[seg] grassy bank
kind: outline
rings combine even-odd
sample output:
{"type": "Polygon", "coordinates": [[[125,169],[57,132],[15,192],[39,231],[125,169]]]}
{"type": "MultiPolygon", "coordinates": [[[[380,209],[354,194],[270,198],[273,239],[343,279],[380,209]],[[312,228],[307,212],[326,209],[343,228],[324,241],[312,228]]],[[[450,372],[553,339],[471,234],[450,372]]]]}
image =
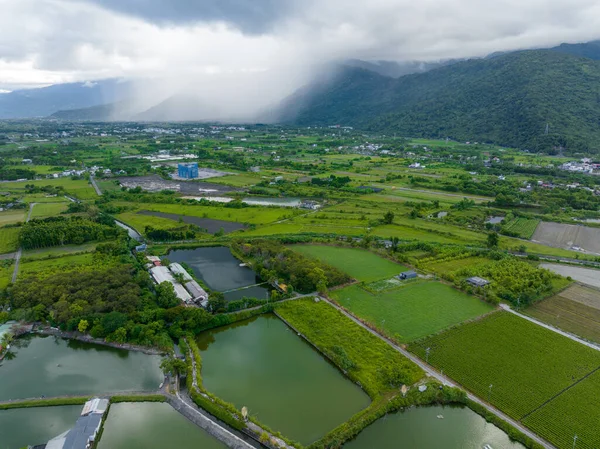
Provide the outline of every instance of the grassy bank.
{"type": "Polygon", "coordinates": [[[56,398],[40,399],[20,401],[16,401],[9,403],[0,404],[0,410],[4,410],[22,408],[44,407],[76,405],[82,405],[91,398],[89,397],[70,397],[68,398],[56,398]]]}

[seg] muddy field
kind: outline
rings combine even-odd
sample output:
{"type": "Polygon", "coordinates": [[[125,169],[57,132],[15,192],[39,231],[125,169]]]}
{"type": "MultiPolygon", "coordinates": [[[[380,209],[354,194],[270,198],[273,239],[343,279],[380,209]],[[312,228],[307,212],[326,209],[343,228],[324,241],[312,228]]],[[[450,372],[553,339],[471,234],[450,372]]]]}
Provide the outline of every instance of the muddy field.
{"type": "Polygon", "coordinates": [[[595,228],[579,225],[575,225],[547,222],[541,222],[532,237],[532,241],[541,243],[550,246],[566,249],[574,249],[581,248],[590,253],[600,254],[600,228],[595,228]]]}
{"type": "Polygon", "coordinates": [[[600,288],[600,270],[598,270],[569,265],[555,264],[540,264],[540,268],[544,268],[566,277],[570,276],[574,280],[593,287],[600,288]]]}
{"type": "Polygon", "coordinates": [[[243,224],[235,222],[226,221],[213,219],[189,216],[159,212],[149,211],[140,211],[136,214],[153,216],[170,219],[176,221],[177,221],[181,218],[183,222],[195,225],[207,230],[209,233],[213,234],[217,232],[222,228],[226,234],[232,232],[246,228],[243,224]]]}
{"type": "Polygon", "coordinates": [[[538,319],[568,332],[570,332],[591,341],[600,342],[600,291],[592,288],[579,285],[574,285],[551,298],[540,302],[527,309],[526,313],[538,319]]]}
{"type": "Polygon", "coordinates": [[[118,179],[122,186],[129,188],[141,187],[145,191],[155,192],[163,190],[170,190],[186,194],[190,194],[206,196],[218,195],[239,190],[234,188],[218,184],[194,181],[185,181],[165,180],[158,176],[152,175],[153,176],[133,177],[122,177],[118,179]]]}

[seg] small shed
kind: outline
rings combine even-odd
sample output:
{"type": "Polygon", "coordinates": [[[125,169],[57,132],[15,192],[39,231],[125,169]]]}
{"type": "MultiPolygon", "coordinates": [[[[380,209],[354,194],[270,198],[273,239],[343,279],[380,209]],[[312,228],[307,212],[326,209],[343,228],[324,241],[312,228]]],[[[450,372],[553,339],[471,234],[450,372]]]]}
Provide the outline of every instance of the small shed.
{"type": "Polygon", "coordinates": [[[417,273],[413,270],[411,270],[409,271],[403,272],[398,275],[397,278],[401,280],[413,279],[418,277],[417,273]]]}
{"type": "Polygon", "coordinates": [[[479,277],[471,277],[466,280],[466,282],[473,286],[478,287],[484,287],[490,284],[490,281],[487,280],[479,277]]]}

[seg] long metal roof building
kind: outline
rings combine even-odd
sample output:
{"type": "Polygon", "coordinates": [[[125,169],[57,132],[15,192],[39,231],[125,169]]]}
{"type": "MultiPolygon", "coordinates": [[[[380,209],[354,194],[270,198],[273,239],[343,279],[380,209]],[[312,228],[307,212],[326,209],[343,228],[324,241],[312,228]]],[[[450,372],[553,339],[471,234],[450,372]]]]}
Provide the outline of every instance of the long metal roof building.
{"type": "Polygon", "coordinates": [[[189,292],[193,299],[193,300],[201,303],[208,300],[208,294],[192,277],[179,263],[170,263],[169,268],[173,273],[177,273],[182,274],[186,281],[184,284],[185,289],[189,292]]]}
{"type": "Polygon", "coordinates": [[[173,285],[175,292],[176,296],[183,302],[188,303],[192,300],[192,296],[188,292],[180,283],[176,282],[171,273],[168,267],[162,266],[155,266],[149,270],[156,283],[159,284],[163,282],[169,282],[173,285]]]}

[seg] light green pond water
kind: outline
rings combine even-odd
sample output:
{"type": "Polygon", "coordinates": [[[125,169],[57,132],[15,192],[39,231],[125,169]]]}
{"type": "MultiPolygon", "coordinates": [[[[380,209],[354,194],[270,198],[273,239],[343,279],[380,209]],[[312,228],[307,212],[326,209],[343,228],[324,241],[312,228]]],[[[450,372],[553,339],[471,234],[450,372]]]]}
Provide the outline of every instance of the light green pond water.
{"type": "Polygon", "coordinates": [[[178,413],[169,405],[165,403],[120,403],[111,405],[109,413],[104,425],[104,429],[97,449],[223,449],[227,447],[178,413]]]}
{"type": "Polygon", "coordinates": [[[47,397],[65,395],[84,395],[123,391],[150,391],[157,390],[163,378],[159,365],[161,357],[53,337],[27,336],[16,340],[12,346],[11,351],[0,364],[0,400],[39,397],[43,395],[47,397]]]}
{"type": "Polygon", "coordinates": [[[18,449],[24,447],[47,443],[49,440],[59,435],[72,427],[81,413],[82,405],[70,406],[33,408],[5,410],[0,410],[0,449],[18,449]]]}
{"type": "Polygon", "coordinates": [[[207,390],[232,403],[239,409],[243,406],[248,407],[250,414],[287,437],[305,444],[315,441],[365,407],[370,403],[369,397],[307,343],[273,315],[267,315],[203,333],[197,338],[202,357],[202,373],[204,384],[207,390]]]}

